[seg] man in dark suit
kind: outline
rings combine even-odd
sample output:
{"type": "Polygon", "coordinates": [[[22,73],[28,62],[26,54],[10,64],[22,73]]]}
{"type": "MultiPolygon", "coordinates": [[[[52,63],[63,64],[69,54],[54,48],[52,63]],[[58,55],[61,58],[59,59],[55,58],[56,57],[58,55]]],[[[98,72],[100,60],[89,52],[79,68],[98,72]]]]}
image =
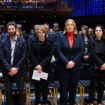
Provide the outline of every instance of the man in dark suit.
{"type": "Polygon", "coordinates": [[[7,31],[9,35],[9,36],[1,41],[0,46],[0,59],[2,63],[2,68],[3,76],[6,92],[6,101],[7,105],[13,105],[12,92],[12,82],[15,82],[17,85],[17,87],[19,91],[19,105],[25,105],[25,99],[24,82],[25,73],[24,69],[23,69],[26,57],[27,48],[26,41],[22,38],[16,36],[16,23],[14,22],[9,22],[7,25],[7,31]]]}

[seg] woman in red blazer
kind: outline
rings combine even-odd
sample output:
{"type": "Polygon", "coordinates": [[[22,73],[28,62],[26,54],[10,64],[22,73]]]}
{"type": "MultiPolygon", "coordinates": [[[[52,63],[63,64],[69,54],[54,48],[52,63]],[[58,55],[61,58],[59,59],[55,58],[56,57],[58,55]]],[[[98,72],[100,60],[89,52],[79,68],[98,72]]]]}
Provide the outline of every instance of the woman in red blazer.
{"type": "Polygon", "coordinates": [[[57,43],[58,42],[57,50],[58,54],[58,58],[61,70],[60,73],[60,93],[61,91],[60,97],[61,105],[68,105],[68,99],[69,101],[69,105],[73,105],[75,104],[75,100],[76,90],[77,85],[80,75],[80,70],[82,66],[81,57],[82,57],[83,49],[83,42],[81,36],[77,34],[76,24],[74,20],[72,19],[68,19],[65,23],[65,30],[63,34],[63,36],[62,34],[60,38],[59,36],[57,43]],[[68,95],[68,91],[69,93],[69,98],[68,95]]]}

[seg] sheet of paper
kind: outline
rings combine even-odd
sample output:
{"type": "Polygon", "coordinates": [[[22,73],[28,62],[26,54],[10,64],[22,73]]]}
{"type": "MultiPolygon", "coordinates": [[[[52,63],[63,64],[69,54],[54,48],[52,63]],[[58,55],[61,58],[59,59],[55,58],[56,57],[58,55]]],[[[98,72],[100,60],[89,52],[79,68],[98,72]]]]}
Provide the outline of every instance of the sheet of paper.
{"type": "Polygon", "coordinates": [[[32,78],[33,80],[37,80],[40,81],[40,76],[38,71],[36,70],[34,70],[33,73],[32,78]]]}
{"type": "Polygon", "coordinates": [[[47,80],[48,78],[48,73],[42,72],[40,73],[39,74],[41,79],[47,80]]]}
{"type": "Polygon", "coordinates": [[[32,77],[33,80],[38,80],[39,82],[41,78],[42,79],[47,80],[48,78],[48,73],[43,72],[39,73],[36,69],[35,71],[34,69],[32,77]]]}

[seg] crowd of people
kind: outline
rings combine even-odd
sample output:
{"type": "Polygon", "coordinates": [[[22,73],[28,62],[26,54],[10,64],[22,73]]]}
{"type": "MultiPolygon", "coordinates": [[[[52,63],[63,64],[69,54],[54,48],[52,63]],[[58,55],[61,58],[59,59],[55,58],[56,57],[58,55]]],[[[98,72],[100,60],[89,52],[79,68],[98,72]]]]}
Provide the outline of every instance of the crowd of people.
{"type": "Polygon", "coordinates": [[[54,79],[57,79],[60,83],[60,105],[75,105],[76,89],[77,89],[78,81],[81,79],[89,79],[90,81],[89,92],[89,105],[94,105],[95,93],[96,91],[97,93],[97,105],[102,105],[103,91],[104,93],[105,75],[105,30],[103,26],[99,25],[95,26],[95,28],[94,29],[90,28],[86,25],[82,25],[80,31],[77,30],[77,26],[75,21],[72,19],[67,19],[64,26],[64,31],[61,31],[58,23],[54,23],[52,28],[49,27],[49,24],[46,23],[42,24],[38,24],[33,27],[35,28],[31,30],[28,36],[25,31],[22,30],[22,26],[21,24],[17,24],[14,22],[9,22],[6,26],[6,31],[4,31],[4,26],[0,24],[0,55],[1,71],[3,74],[3,78],[6,91],[6,104],[9,105],[13,105],[12,92],[12,83],[14,82],[16,83],[19,90],[19,105],[25,105],[26,97],[25,99],[25,94],[24,85],[26,74],[26,69],[25,71],[24,66],[26,63],[27,59],[31,66],[29,72],[31,78],[32,75],[34,70],[36,70],[40,73],[44,72],[48,73],[48,78],[47,80],[41,79],[39,80],[41,81],[29,79],[35,88],[35,105],[49,105],[48,98],[48,84],[52,82],[53,82],[53,78],[52,73],[54,73],[54,79]],[[53,68],[54,72],[51,72],[53,68]],[[42,95],[42,100],[41,98],[42,95]]]}

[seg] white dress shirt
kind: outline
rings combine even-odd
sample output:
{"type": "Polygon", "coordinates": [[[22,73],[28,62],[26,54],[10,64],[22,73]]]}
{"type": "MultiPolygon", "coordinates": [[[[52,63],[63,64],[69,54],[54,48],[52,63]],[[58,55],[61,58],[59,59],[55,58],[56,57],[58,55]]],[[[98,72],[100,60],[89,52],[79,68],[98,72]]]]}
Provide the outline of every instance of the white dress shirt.
{"type": "Polygon", "coordinates": [[[13,38],[10,38],[11,46],[11,51],[12,49],[11,56],[11,65],[13,65],[14,55],[15,48],[17,39],[17,35],[16,37],[12,39],[13,38]]]}

